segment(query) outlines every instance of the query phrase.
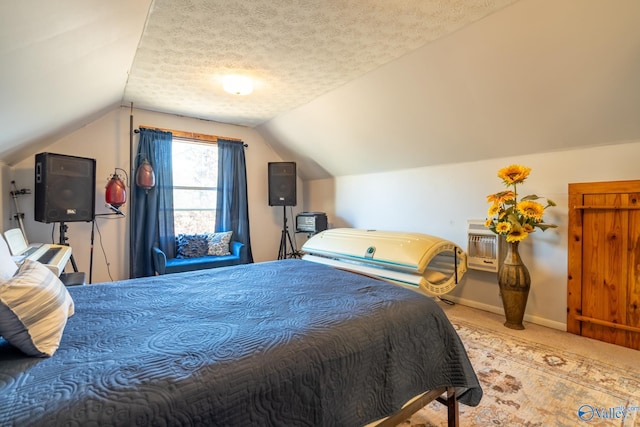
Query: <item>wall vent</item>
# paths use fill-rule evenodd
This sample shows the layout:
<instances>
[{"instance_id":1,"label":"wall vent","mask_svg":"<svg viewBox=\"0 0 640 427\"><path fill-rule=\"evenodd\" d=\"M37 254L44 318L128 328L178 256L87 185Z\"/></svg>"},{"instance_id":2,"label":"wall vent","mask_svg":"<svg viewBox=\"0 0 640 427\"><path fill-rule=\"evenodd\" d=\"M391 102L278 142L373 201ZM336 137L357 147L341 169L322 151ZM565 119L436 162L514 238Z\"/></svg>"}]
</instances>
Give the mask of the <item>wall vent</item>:
<instances>
[{"instance_id":1,"label":"wall vent","mask_svg":"<svg viewBox=\"0 0 640 427\"><path fill-rule=\"evenodd\" d=\"M493 272L498 272L501 246L499 236L484 226L484 220L468 220L468 229L467 264L469 269L479 270Z\"/></svg>"}]
</instances>

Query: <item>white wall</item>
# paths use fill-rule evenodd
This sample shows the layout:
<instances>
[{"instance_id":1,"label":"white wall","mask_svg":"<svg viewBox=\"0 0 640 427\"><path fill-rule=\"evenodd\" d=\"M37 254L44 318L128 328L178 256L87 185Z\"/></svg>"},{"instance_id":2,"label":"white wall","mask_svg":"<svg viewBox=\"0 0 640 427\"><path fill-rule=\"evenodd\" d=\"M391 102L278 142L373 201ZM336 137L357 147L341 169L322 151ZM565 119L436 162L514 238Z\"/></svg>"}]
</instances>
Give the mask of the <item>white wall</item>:
<instances>
[{"instance_id":1,"label":"white wall","mask_svg":"<svg viewBox=\"0 0 640 427\"><path fill-rule=\"evenodd\" d=\"M134 109L134 130L141 125L202 133L241 139L250 146L246 150L247 173L252 250L255 262L276 259L278 252L282 227L282 207L268 207L267 162L283 161L253 129L237 126ZM96 214L108 213L104 199L106 183L116 167L129 171L129 130L130 108L117 108L86 126L52 143L42 151L96 159ZM128 278L129 256L128 217L97 216L94 241L92 283ZM28 239L33 242L58 242L59 224L45 224L34 221L34 155L14 165L10 174L19 188L30 188L33 194L22 196L19 200L21 210L25 213L25 226ZM90 274L91 223L68 223L67 235L79 270ZM17 222L5 220L5 229L17 227ZM302 200L302 182L298 181L298 200ZM120 208L127 216L129 207L127 203ZM2 188L9 192L8 182L2 182ZM137 148L138 136L134 135L134 144ZM302 209L293 207L293 215Z\"/></svg>"},{"instance_id":2,"label":"white wall","mask_svg":"<svg viewBox=\"0 0 640 427\"><path fill-rule=\"evenodd\" d=\"M443 237L456 243L466 250L466 228L468 219L485 219L487 208L486 196L505 189L497 175L497 170L514 162L533 168L529 178L518 190L522 195L535 194L551 198L559 205L547 211L544 219L560 227L543 232L537 231L521 244L521 255L531 274L532 284L525 319L560 329L566 329L566 303L568 184L578 182L607 181L639 179L640 141L624 144L455 164L404 170L393 172L348 176L307 182L305 186L305 209L327 212L331 226L419 232ZM453 300L490 311L501 312L496 274L470 270L458 285L448 296Z\"/></svg>"}]
</instances>

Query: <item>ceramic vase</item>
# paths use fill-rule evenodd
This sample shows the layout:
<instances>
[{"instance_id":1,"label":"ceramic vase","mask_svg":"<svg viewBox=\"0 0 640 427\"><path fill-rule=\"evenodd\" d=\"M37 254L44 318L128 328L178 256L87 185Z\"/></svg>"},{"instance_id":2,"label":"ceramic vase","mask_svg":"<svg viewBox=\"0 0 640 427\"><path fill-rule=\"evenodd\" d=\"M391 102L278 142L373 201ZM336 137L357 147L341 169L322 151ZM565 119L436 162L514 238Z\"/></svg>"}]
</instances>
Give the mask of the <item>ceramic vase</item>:
<instances>
[{"instance_id":1,"label":"ceramic vase","mask_svg":"<svg viewBox=\"0 0 640 427\"><path fill-rule=\"evenodd\" d=\"M522 261L518 250L519 242L505 242L506 248L506 253L502 264L499 269L498 278L500 293L504 308L506 321L504 324L508 328L521 330L525 328L522 323L526 307L531 282L529 271Z\"/></svg>"}]
</instances>

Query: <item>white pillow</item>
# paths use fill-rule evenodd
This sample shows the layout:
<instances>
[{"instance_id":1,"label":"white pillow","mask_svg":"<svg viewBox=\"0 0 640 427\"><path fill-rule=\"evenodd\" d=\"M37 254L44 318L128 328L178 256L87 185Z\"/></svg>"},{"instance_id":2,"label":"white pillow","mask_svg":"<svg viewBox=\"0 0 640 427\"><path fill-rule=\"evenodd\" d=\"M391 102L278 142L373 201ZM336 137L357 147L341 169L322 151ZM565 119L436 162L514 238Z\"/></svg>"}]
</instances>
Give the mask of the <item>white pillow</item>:
<instances>
[{"instance_id":1,"label":"white pillow","mask_svg":"<svg viewBox=\"0 0 640 427\"><path fill-rule=\"evenodd\" d=\"M0 334L11 344L30 356L45 357L53 355L58 348L67 319L74 313L74 303L65 286L47 267L36 261L25 260L16 275L9 280L0 282Z\"/></svg>"},{"instance_id":2,"label":"white pillow","mask_svg":"<svg viewBox=\"0 0 640 427\"><path fill-rule=\"evenodd\" d=\"M230 254L230 243L233 231L227 231L229 232L207 233L208 249L208 255L213 255L217 256L228 255Z\"/></svg>"},{"instance_id":3,"label":"white pillow","mask_svg":"<svg viewBox=\"0 0 640 427\"><path fill-rule=\"evenodd\" d=\"M11 278L15 274L18 269L18 265L14 262L6 242L3 238L0 237L0 280L7 280Z\"/></svg>"}]
</instances>

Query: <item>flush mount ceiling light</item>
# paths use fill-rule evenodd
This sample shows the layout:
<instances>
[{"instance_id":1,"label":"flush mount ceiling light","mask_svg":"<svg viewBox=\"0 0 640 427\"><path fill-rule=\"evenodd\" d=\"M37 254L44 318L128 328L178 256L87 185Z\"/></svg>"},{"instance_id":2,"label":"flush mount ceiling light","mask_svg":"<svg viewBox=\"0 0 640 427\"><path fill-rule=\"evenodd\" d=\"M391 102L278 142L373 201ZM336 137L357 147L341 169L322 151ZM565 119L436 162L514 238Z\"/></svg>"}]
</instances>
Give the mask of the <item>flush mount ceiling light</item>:
<instances>
[{"instance_id":1,"label":"flush mount ceiling light","mask_svg":"<svg viewBox=\"0 0 640 427\"><path fill-rule=\"evenodd\" d=\"M253 92L253 82L249 77L237 75L230 75L223 78L223 87L226 92L236 95L247 95Z\"/></svg>"}]
</instances>

